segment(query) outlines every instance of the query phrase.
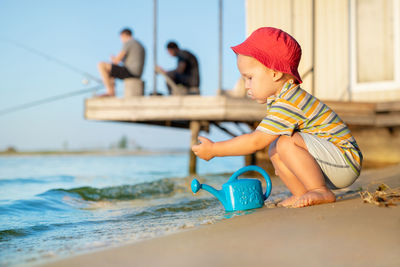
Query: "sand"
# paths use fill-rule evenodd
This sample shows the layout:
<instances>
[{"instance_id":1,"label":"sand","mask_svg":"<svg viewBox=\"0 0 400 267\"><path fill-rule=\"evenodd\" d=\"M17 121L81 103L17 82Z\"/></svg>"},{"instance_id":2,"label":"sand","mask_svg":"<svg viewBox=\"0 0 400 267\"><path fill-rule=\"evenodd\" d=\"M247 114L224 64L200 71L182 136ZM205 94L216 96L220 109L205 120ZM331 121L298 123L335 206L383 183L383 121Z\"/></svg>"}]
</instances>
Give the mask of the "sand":
<instances>
[{"instance_id":1,"label":"sand","mask_svg":"<svg viewBox=\"0 0 400 267\"><path fill-rule=\"evenodd\" d=\"M206 225L170 235L120 247L77 256L49 263L45 266L207 266L362 266L400 266L400 204L393 207L381 207L371 204L363 203L358 193L350 193L360 188L374 190L382 182L392 187L400 187L400 165L380 169L364 171L356 183L346 190L336 192L340 199L335 203L327 204L297 209L263 207L254 211L254 213L225 220L212 225Z\"/></svg>"}]
</instances>

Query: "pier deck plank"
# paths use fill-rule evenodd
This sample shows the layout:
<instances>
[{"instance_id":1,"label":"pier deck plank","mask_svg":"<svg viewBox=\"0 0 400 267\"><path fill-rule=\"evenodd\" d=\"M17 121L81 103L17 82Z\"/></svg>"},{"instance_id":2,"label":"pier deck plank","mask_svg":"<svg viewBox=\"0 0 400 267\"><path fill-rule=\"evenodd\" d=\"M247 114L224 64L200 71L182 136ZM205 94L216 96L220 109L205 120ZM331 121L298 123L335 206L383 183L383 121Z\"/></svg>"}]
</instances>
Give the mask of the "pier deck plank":
<instances>
[{"instance_id":1,"label":"pier deck plank","mask_svg":"<svg viewBox=\"0 0 400 267\"><path fill-rule=\"evenodd\" d=\"M261 105L250 99L242 98L233 98L225 96L143 96L132 98L91 98L86 100L85 107L85 118L89 120L116 121L145 123L189 128L189 122L194 120L203 121L234 122L245 122L250 123L262 120L266 113L266 105ZM377 103L355 102L330 101L323 101L329 106L349 125L361 126L391 127L400 125L400 102L394 102ZM170 123L175 121L180 123Z\"/></svg>"}]
</instances>

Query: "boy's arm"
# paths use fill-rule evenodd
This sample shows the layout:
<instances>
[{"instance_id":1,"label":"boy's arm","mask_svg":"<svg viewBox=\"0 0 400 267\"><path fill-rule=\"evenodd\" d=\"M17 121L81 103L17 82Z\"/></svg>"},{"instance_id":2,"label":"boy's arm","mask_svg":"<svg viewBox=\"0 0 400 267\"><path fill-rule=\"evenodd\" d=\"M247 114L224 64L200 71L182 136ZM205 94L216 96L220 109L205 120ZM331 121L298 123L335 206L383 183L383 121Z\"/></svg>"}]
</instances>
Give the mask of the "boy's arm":
<instances>
[{"instance_id":1,"label":"boy's arm","mask_svg":"<svg viewBox=\"0 0 400 267\"><path fill-rule=\"evenodd\" d=\"M118 55L114 57L115 56L111 56L111 60L113 64L119 64L122 60L126 54L126 51L122 50L123 51L120 51Z\"/></svg>"},{"instance_id":2,"label":"boy's arm","mask_svg":"<svg viewBox=\"0 0 400 267\"><path fill-rule=\"evenodd\" d=\"M253 153L266 147L274 141L280 135L271 135L257 130L251 133L242 135L229 140L215 143L204 137L198 137L201 144L195 145L192 148L193 152L199 157L203 159L208 161L214 157L247 155Z\"/></svg>"}]
</instances>

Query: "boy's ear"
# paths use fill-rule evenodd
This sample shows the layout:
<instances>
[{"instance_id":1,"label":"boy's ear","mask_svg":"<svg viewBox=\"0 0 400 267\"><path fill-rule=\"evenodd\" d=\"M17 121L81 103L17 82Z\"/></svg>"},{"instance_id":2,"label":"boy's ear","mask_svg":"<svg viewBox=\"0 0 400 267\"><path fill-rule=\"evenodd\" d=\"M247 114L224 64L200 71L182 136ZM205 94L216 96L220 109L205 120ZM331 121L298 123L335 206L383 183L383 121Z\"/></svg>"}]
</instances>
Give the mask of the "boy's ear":
<instances>
[{"instance_id":1,"label":"boy's ear","mask_svg":"<svg viewBox=\"0 0 400 267\"><path fill-rule=\"evenodd\" d=\"M273 71L273 75L272 78L273 76L273 81L275 82L280 80L284 75L282 72L277 71Z\"/></svg>"}]
</instances>

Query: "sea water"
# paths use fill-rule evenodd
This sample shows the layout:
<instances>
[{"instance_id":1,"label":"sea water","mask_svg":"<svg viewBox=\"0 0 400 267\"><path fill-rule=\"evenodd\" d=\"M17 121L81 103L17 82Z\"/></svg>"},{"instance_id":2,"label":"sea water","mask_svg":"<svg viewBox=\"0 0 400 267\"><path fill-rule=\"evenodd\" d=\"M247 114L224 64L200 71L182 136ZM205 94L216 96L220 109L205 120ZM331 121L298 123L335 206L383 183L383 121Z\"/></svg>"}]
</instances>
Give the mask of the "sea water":
<instances>
[{"instance_id":1,"label":"sea water","mask_svg":"<svg viewBox=\"0 0 400 267\"><path fill-rule=\"evenodd\" d=\"M228 217L219 201L207 192L193 195L190 190L190 183L192 179L188 174L188 153L163 153L161 154L127 155L74 155L14 156L0 157L0 266L31 265L91 251L121 245L172 233L199 225L210 224ZM229 179L231 173L243 166L243 158L239 157L217 158L209 162L199 160L199 181L219 187Z\"/></svg>"}]
</instances>

